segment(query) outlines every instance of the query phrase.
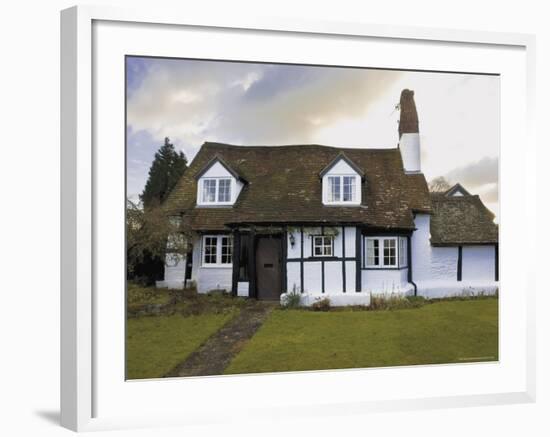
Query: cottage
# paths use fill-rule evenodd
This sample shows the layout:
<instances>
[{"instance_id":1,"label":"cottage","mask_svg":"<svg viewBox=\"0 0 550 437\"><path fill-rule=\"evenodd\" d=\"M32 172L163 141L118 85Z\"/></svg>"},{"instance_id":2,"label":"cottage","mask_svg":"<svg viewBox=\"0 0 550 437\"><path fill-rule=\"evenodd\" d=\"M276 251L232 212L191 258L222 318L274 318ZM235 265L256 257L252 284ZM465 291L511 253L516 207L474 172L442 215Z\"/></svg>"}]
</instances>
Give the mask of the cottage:
<instances>
[{"instance_id":1,"label":"cottage","mask_svg":"<svg viewBox=\"0 0 550 437\"><path fill-rule=\"evenodd\" d=\"M491 213L476 195L472 195L459 184L444 193L430 193L420 165L420 143L417 114L412 91L403 90L400 101L399 145L392 149L339 148L315 145L271 146L237 146L208 142L203 145L190 166L164 204L167 212L181 223L182 228L192 231L192 240L188 254L168 254L164 279L157 286L182 287L193 280L200 294L215 289L224 289L236 295L276 301L289 292L301 293L303 303L307 305L322 297L329 297L333 305L369 304L371 294L397 293L436 297L472 292L494 293L498 288L498 228Z\"/></svg>"}]
</instances>

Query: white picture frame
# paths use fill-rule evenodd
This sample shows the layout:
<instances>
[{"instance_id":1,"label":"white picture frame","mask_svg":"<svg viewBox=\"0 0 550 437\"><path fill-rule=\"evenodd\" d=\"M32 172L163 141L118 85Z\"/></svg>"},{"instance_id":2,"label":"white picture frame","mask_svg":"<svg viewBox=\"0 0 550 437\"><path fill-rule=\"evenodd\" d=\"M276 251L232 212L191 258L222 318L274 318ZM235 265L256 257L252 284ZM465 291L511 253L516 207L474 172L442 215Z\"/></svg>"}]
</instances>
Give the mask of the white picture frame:
<instances>
[{"instance_id":1,"label":"white picture frame","mask_svg":"<svg viewBox=\"0 0 550 437\"><path fill-rule=\"evenodd\" d=\"M104 312L104 300L96 297L102 286L103 266L101 237L105 226L98 205L104 202L104 185L116 179L115 171L123 172L122 167L107 167L96 143L101 134L94 124L100 116L101 97L95 94L101 71L95 63L104 47L97 23L109 23L113 47L122 41L115 33L130 31L123 26L153 26L152 32L162 33L184 28L188 32L219 32L231 29L244 38L254 32L269 32L269 38L328 38L336 43L360 43L365 40L388 44L430 44L434 47L455 47L465 53L495 49L514 58L513 69L503 84L503 125L511 101L520 106L513 115L520 115L517 130L503 133L502 142L519 141L524 145L521 152L505 149L501 165L502 247L503 267L514 264L512 250L518 243L510 230L518 223L523 223L528 244L534 246L536 225L534 209L505 207L517 199L535 202L535 146L533 130L534 74L535 39L532 35L465 31L351 23L295 21L274 18L229 20L215 16L195 16L188 11L132 10L104 7L79 6L62 11L61 16L61 267L61 424L67 428L79 431L130 427L198 424L242 420L242 415L215 402L207 412L196 397L196 410L151 408L132 415L115 408L123 396L142 397L143 402L157 402L161 392L173 397L185 385L187 393L206 393L212 398L224 399L223 390L239 391L243 397L260 387L271 390L273 403L258 402L253 410L256 417L319 415L348 413L363 414L367 412L531 402L535 400L535 292L534 267L521 263L513 273L502 269L501 282L521 289L515 308L501 298L501 348L521 351L506 373L498 373L509 364L506 352L499 363L342 371L300 372L278 375L189 378L185 381L116 382L118 388L108 393L111 403L105 401L107 383L120 376L120 371L111 372L100 351L106 343L102 330L111 322L120 344L121 311ZM414 373L416 377L430 375L436 382L448 378L451 373L486 381L496 374L500 376L478 390L449 387L423 394L413 387L398 386L386 395L370 397L358 392L343 399L336 387L348 388L361 385L374 371L378 379L391 378L398 381ZM288 388L293 386L311 390L309 396L297 394L296 403L285 402L284 394L276 392L276 387ZM505 179L512 161L524 163L513 182ZM417 69L427 69L422 63L405 60L390 66ZM518 311L517 332L512 336L510 313ZM114 220L115 241L119 242L124 223ZM160 50L159 40L149 40L147 51ZM321 382L325 388L321 393L314 390ZM113 86L125 86L119 76ZM106 183L103 174L115 175ZM506 374L511 384L501 382ZM502 73L496 65L491 72ZM123 108L115 107L119 117ZM113 361L121 360L118 352ZM122 304L119 297L114 306Z\"/></svg>"}]
</instances>

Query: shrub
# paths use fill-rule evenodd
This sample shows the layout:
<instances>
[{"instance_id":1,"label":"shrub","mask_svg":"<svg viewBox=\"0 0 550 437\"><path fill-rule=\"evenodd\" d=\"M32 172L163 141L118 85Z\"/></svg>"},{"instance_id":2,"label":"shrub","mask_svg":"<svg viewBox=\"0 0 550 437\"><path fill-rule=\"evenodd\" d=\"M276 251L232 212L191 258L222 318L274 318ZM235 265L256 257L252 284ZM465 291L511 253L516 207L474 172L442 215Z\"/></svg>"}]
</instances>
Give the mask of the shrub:
<instances>
[{"instance_id":1,"label":"shrub","mask_svg":"<svg viewBox=\"0 0 550 437\"><path fill-rule=\"evenodd\" d=\"M329 298L324 298L314 302L311 306L312 311L329 311L331 307L330 300Z\"/></svg>"},{"instance_id":2,"label":"shrub","mask_svg":"<svg viewBox=\"0 0 550 437\"><path fill-rule=\"evenodd\" d=\"M400 293L396 293L392 292L391 294L371 294L369 309L372 310L392 310L410 308L417 308L423 306L425 303L425 298L418 296L406 296Z\"/></svg>"},{"instance_id":3,"label":"shrub","mask_svg":"<svg viewBox=\"0 0 550 437\"><path fill-rule=\"evenodd\" d=\"M292 291L284 296L282 302L282 306L287 309L295 309L300 307L301 305L301 296L299 292L298 293L295 286Z\"/></svg>"}]
</instances>

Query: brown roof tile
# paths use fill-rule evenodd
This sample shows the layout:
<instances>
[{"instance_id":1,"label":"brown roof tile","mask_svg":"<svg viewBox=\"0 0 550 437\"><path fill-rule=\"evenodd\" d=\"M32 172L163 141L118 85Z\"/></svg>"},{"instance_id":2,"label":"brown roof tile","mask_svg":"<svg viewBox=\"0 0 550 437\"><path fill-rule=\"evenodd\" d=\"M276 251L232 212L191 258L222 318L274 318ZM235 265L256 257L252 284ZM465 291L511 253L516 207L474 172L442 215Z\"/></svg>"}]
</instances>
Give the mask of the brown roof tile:
<instances>
[{"instance_id":1,"label":"brown roof tile","mask_svg":"<svg viewBox=\"0 0 550 437\"><path fill-rule=\"evenodd\" d=\"M168 214L182 214L186 223L196 230L217 230L226 228L227 224L248 223L360 223L376 227L413 229L414 225L412 211L431 212L430 198L425 178L422 174L404 174L401 157L398 149L346 149L315 145L279 146L235 146L217 143L205 143L200 150L164 204ZM362 205L354 207L323 206L321 196L321 182L319 174L336 157L342 153L364 171L365 181L362 185ZM216 156L222 157L224 161L247 182L233 207L196 207L197 182L195 176Z\"/></svg>"},{"instance_id":2,"label":"brown roof tile","mask_svg":"<svg viewBox=\"0 0 550 437\"><path fill-rule=\"evenodd\" d=\"M431 193L432 205L432 213L430 229L432 245L456 245L479 244L493 244L498 242L498 226L494 222L494 215L484 205L478 195L449 196L443 193Z\"/></svg>"}]
</instances>

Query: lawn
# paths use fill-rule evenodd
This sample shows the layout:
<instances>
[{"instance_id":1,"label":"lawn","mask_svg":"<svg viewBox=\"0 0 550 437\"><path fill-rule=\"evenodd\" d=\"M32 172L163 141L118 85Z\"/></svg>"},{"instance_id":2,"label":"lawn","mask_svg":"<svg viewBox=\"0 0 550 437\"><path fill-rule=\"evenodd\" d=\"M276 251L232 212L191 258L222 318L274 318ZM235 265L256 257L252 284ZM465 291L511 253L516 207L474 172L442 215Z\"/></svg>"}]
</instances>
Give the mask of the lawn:
<instances>
[{"instance_id":1,"label":"lawn","mask_svg":"<svg viewBox=\"0 0 550 437\"><path fill-rule=\"evenodd\" d=\"M169 303L171 297L170 290L164 289L158 289L151 287L144 287L129 282L127 288L127 307L129 311L136 310L141 308L146 305L163 305Z\"/></svg>"},{"instance_id":2,"label":"lawn","mask_svg":"<svg viewBox=\"0 0 550 437\"><path fill-rule=\"evenodd\" d=\"M444 301L429 303L419 308L388 311L354 311L348 310L324 312L315 312L304 310L276 310L239 354L234 358L226 370L225 374L370 367L498 360L498 298L459 301Z\"/></svg>"},{"instance_id":3,"label":"lawn","mask_svg":"<svg viewBox=\"0 0 550 437\"><path fill-rule=\"evenodd\" d=\"M210 336L218 330L230 319L236 315L238 311L234 309L217 314L213 313L197 315L184 316L178 313L173 315L155 316L149 316L127 319L127 336L126 351L127 379L157 378L162 377L202 344Z\"/></svg>"}]
</instances>

